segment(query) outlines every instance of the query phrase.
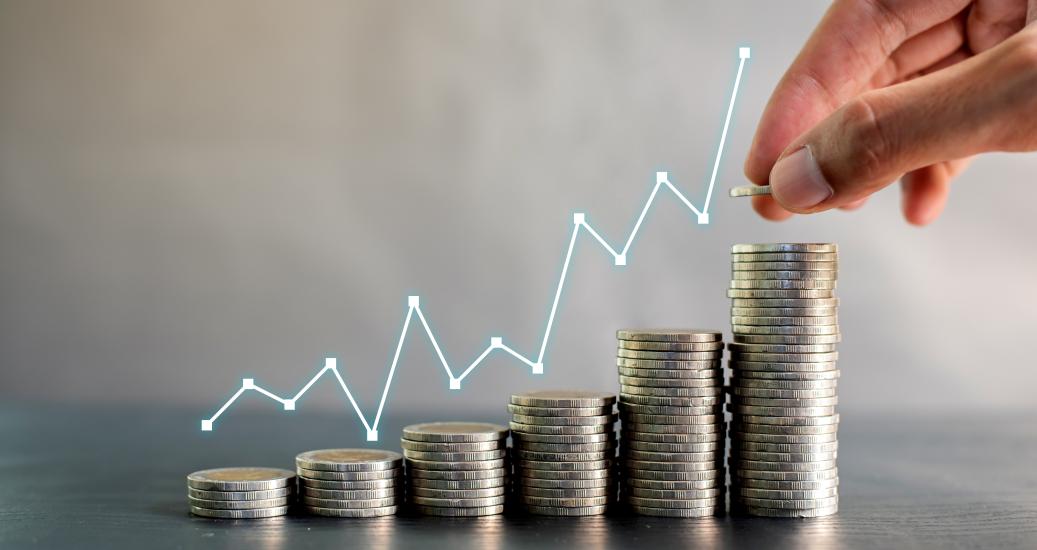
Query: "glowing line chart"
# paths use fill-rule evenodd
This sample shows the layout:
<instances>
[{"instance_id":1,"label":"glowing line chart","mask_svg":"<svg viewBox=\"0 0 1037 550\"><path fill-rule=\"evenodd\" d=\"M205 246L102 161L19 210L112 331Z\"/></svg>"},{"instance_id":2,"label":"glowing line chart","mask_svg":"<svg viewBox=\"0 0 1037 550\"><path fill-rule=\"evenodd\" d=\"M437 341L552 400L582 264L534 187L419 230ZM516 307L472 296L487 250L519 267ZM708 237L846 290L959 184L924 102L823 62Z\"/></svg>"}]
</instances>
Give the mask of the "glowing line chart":
<instances>
[{"instance_id":1,"label":"glowing line chart","mask_svg":"<svg viewBox=\"0 0 1037 550\"><path fill-rule=\"evenodd\" d=\"M629 252L645 218L662 188L667 189L694 214L699 225L709 224L709 208L745 64L750 57L750 49L742 46L739 50L739 61L705 198L701 209L697 207L670 181L667 172L657 172L655 184L622 248L618 249L605 240L588 222L585 213L579 212L573 214L573 227L539 349L535 359L519 352L505 344L501 336L491 337L488 346L458 374L449 365L421 307L419 296L408 296L407 303L408 308L373 421L369 421L359 406L338 368L337 359L332 357L325 358L324 366L292 397L281 397L256 384L254 378L244 378L240 387L210 418L201 421L201 431L212 431L215 422L245 391L253 391L281 404L284 410L295 410L298 400L326 374L334 378L366 430L367 441L378 441L378 428L404 345L415 316L448 377L450 390L459 390L462 382L493 352L504 352L528 366L533 374L542 374L544 370L544 358L575 247L581 231L586 232L612 256L616 266L625 266Z\"/></svg>"}]
</instances>

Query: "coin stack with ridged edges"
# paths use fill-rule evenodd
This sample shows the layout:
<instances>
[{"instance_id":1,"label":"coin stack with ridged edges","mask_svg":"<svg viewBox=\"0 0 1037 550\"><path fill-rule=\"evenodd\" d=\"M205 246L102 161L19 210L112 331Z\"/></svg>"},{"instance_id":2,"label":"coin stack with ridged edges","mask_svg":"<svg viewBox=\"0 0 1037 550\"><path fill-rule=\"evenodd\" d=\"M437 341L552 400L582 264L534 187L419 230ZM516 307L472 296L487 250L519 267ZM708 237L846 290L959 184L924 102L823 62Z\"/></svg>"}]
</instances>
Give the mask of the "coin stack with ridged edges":
<instances>
[{"instance_id":1,"label":"coin stack with ridged edges","mask_svg":"<svg viewBox=\"0 0 1037 550\"><path fill-rule=\"evenodd\" d=\"M333 517L366 518L388 516L397 513L403 494L402 469L402 456L395 452L371 449L328 449L304 452L296 456L296 467L299 478L300 498L303 510L310 514Z\"/></svg>"},{"instance_id":2,"label":"coin stack with ridged edges","mask_svg":"<svg viewBox=\"0 0 1037 550\"><path fill-rule=\"evenodd\" d=\"M494 424L463 422L432 422L404 427L401 442L407 468L407 500L417 513L434 516L469 517L501 514L504 510L508 480L507 447L508 428Z\"/></svg>"},{"instance_id":3,"label":"coin stack with ridged edges","mask_svg":"<svg viewBox=\"0 0 1037 550\"><path fill-rule=\"evenodd\" d=\"M632 512L643 515L670 517L708 517L724 512L726 490L724 460L725 428L723 406L723 344L721 331L697 329L626 329L617 331L618 346L617 357L621 390L619 400L621 422L621 500Z\"/></svg>"},{"instance_id":4,"label":"coin stack with ridged edges","mask_svg":"<svg viewBox=\"0 0 1037 550\"><path fill-rule=\"evenodd\" d=\"M559 516L587 516L604 514L616 500L615 460L617 444L615 433L616 415L614 411L616 396L610 393L567 390L547 390L513 394L507 409L513 414L510 425L513 444L515 498L522 509L532 514Z\"/></svg>"},{"instance_id":5,"label":"coin stack with ridged edges","mask_svg":"<svg viewBox=\"0 0 1037 550\"><path fill-rule=\"evenodd\" d=\"M267 518L285 515L294 501L296 477L293 472L281 469L256 467L235 467L205 470L192 473L187 478L189 504L191 513L202 517L232 519L248 519Z\"/></svg>"},{"instance_id":6,"label":"coin stack with ridged edges","mask_svg":"<svg viewBox=\"0 0 1037 550\"><path fill-rule=\"evenodd\" d=\"M838 511L837 434L837 345L841 339L837 316L838 300L835 295L839 253L835 244L815 243L741 244L733 246L732 281L728 294L732 300L731 318L734 341L728 345L732 375L730 384L732 511L749 515L779 517L821 517Z\"/></svg>"}]
</instances>

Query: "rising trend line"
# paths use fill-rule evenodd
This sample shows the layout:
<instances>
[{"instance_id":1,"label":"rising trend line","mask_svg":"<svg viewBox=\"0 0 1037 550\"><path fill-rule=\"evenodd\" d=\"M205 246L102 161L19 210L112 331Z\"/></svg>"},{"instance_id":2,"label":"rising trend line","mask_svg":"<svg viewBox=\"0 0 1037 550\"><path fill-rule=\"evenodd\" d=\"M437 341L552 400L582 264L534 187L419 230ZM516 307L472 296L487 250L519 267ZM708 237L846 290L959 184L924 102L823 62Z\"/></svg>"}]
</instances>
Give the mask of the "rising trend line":
<instances>
[{"instance_id":1,"label":"rising trend line","mask_svg":"<svg viewBox=\"0 0 1037 550\"><path fill-rule=\"evenodd\" d=\"M415 314L448 377L450 390L459 390L462 382L494 351L506 353L530 367L532 374L542 374L544 370L544 357L577 240L582 229L595 239L612 257L616 266L626 266L627 255L649 210L663 185L695 215L698 224L709 224L709 208L723 151L725 146L730 123L746 60L750 58L750 48L739 48L739 62L705 198L701 210L697 207L669 181L668 172L657 172L655 184L622 248L618 251L589 224L584 213L574 213L572 233L567 248L538 354L534 360L504 344L502 337L491 337L489 345L457 376L446 360L420 305L420 296L408 296L408 308L373 423L368 421L338 369L336 358L326 357L324 366L291 398L283 398L257 385L252 377L243 379L241 387L209 418L201 421L202 431L211 431L216 420L246 391L254 391L282 404L284 410L295 410L298 400L326 373L331 373L366 430L367 441L378 441L378 428L405 341Z\"/></svg>"}]
</instances>

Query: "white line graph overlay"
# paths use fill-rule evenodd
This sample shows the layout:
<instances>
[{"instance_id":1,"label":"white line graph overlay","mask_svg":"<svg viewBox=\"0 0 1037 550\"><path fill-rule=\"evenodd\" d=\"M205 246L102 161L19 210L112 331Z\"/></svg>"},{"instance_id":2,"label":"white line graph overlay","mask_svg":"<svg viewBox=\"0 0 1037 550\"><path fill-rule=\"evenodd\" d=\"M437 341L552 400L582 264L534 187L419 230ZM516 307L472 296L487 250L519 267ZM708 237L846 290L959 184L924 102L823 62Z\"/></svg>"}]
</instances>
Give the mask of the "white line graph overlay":
<instances>
[{"instance_id":1,"label":"white line graph overlay","mask_svg":"<svg viewBox=\"0 0 1037 550\"><path fill-rule=\"evenodd\" d=\"M625 266L627 255L649 210L653 204L661 188L665 187L695 215L698 224L709 224L709 208L746 60L750 58L750 48L739 48L739 62L705 198L701 210L668 180L668 172L657 172L655 184L622 248L618 251L589 224L584 213L573 213L573 228L538 353L534 360L504 344L502 337L491 337L489 345L459 374L455 373L445 358L421 307L419 296L408 296L408 308L373 422L364 414L338 369L336 358L326 357L324 365L293 397L281 397L256 384L253 378L244 378L240 388L209 418L201 421L202 431L211 431L216 420L246 391L253 391L281 404L285 410L295 410L298 401L325 373L331 373L366 430L367 441L378 441L378 428L406 339L415 315L448 377L450 390L460 390L462 382L495 350L508 354L530 367L532 374L542 374L544 370L544 358L575 246L582 229L593 238L613 257L615 266Z\"/></svg>"}]
</instances>

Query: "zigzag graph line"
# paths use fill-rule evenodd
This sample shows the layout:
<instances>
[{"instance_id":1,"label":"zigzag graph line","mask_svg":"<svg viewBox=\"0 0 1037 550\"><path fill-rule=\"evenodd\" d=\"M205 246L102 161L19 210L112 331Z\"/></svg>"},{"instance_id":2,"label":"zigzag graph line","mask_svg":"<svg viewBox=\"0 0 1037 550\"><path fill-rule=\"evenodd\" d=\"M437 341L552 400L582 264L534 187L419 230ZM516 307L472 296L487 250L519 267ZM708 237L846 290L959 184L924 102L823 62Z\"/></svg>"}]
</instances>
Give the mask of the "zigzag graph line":
<instances>
[{"instance_id":1,"label":"zigzag graph line","mask_svg":"<svg viewBox=\"0 0 1037 550\"><path fill-rule=\"evenodd\" d=\"M421 307L419 296L408 296L408 309L373 422L368 421L338 369L336 358L327 357L324 365L294 396L287 398L281 397L256 384L253 378L243 378L241 387L209 418L201 421L202 431L211 431L216 420L246 391L256 392L282 404L284 410L294 410L299 399L327 372L334 377L365 428L368 441L378 441L378 428L400 357L412 320L416 316L449 379L449 387L453 390L461 389L461 382L473 372L491 353L498 351L506 353L530 367L533 374L542 374L544 369L543 361L577 239L583 229L614 257L614 265L626 266L626 257L642 224L660 189L665 187L696 216L698 224L709 224L708 212L737 94L746 60L750 58L750 48L739 48L739 62L705 198L701 210L669 181L667 172L657 172L655 184L622 248L618 250L607 242L587 221L584 213L573 213L573 228L538 354L534 360L506 345L501 337L491 337L489 345L457 376L445 358Z\"/></svg>"}]
</instances>

